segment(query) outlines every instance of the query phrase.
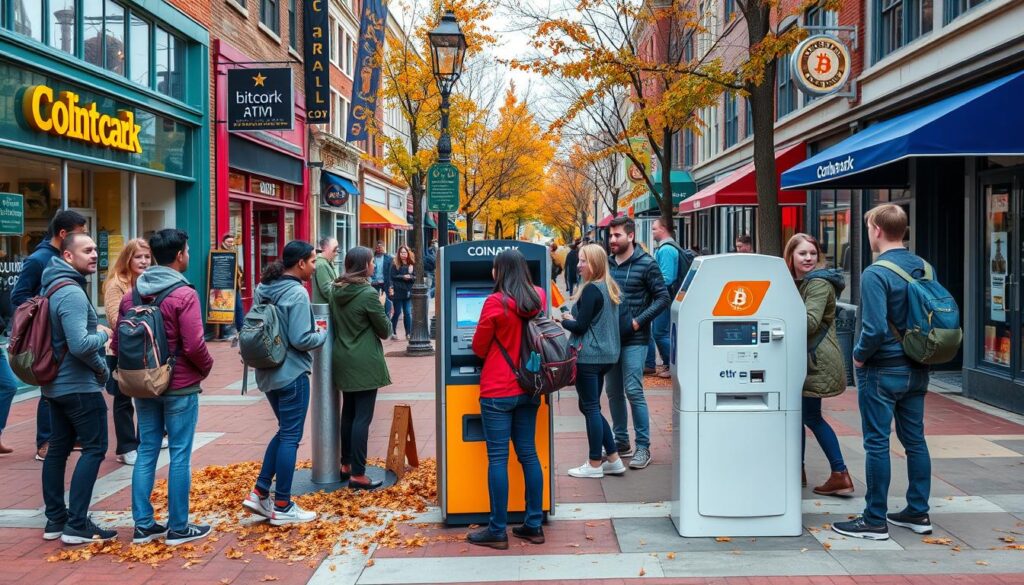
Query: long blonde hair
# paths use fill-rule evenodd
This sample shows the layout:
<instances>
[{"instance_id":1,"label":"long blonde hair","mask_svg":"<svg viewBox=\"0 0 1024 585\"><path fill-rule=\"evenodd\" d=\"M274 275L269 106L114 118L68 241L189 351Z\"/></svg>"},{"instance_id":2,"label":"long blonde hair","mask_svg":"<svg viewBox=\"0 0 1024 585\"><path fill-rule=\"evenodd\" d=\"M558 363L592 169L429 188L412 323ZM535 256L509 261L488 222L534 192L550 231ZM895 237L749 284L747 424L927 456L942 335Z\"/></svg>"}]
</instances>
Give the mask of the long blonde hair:
<instances>
[{"instance_id":1,"label":"long blonde hair","mask_svg":"<svg viewBox=\"0 0 1024 585\"><path fill-rule=\"evenodd\" d=\"M109 267L107 278L108 281L117 280L127 283L134 287L137 276L130 268L131 260L138 251L143 249L149 251L150 247L147 241L140 238L128 240L115 262ZM153 263L151 253L151 266Z\"/></svg>"},{"instance_id":2,"label":"long blonde hair","mask_svg":"<svg viewBox=\"0 0 1024 585\"><path fill-rule=\"evenodd\" d=\"M580 258L584 258L591 272L591 278L581 285L571 299L574 303L580 298L586 283L602 281L606 285L609 297L616 306L621 302L620 288L610 274L607 254L601 246L596 244L588 244L581 247L579 251ZM573 267L566 267L567 270Z\"/></svg>"}]
</instances>

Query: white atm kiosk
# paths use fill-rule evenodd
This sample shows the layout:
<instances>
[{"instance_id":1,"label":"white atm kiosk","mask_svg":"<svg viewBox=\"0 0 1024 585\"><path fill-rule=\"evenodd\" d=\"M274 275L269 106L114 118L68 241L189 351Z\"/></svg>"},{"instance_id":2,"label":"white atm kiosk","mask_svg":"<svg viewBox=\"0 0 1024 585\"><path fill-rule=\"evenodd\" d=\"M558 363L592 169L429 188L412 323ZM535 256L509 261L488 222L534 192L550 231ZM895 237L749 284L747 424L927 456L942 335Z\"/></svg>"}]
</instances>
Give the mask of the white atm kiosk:
<instances>
[{"instance_id":1,"label":"white atm kiosk","mask_svg":"<svg viewBox=\"0 0 1024 585\"><path fill-rule=\"evenodd\" d=\"M696 258L672 307L672 371L674 402L673 437L673 497L671 517L682 537L730 536L798 536L802 533L800 468L801 452L801 394L806 371L806 310L792 278L781 258L750 254L726 254Z\"/></svg>"}]
</instances>

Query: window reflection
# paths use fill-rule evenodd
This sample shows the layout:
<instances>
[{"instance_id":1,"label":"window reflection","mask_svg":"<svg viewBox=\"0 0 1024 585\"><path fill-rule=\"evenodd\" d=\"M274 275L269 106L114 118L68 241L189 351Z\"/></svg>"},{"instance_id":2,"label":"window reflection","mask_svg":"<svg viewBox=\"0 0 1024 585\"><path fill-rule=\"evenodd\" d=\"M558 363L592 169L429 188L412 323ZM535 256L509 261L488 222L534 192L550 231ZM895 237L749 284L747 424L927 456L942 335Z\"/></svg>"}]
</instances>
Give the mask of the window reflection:
<instances>
[{"instance_id":1,"label":"window reflection","mask_svg":"<svg viewBox=\"0 0 1024 585\"><path fill-rule=\"evenodd\" d=\"M49 6L52 17L50 26L49 41L50 46L66 53L72 54L76 53L75 40L75 0L50 0Z\"/></svg>"}]
</instances>

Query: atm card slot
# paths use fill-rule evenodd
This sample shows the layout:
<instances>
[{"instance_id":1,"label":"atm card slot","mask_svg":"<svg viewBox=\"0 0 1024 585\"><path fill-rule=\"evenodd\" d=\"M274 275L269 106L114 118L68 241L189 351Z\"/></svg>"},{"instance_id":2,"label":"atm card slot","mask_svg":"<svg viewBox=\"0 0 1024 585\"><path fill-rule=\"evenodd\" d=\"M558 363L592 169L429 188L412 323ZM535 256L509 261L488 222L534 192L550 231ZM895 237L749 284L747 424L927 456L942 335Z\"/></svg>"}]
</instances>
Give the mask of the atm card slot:
<instances>
[{"instance_id":1,"label":"atm card slot","mask_svg":"<svg viewBox=\"0 0 1024 585\"><path fill-rule=\"evenodd\" d=\"M731 412L779 410L779 393L772 392L770 393L705 393L705 411L714 412Z\"/></svg>"},{"instance_id":2,"label":"atm card slot","mask_svg":"<svg viewBox=\"0 0 1024 585\"><path fill-rule=\"evenodd\" d=\"M482 423L482 419L480 415L463 415L462 420L462 434L463 442L484 442L485 440Z\"/></svg>"}]
</instances>

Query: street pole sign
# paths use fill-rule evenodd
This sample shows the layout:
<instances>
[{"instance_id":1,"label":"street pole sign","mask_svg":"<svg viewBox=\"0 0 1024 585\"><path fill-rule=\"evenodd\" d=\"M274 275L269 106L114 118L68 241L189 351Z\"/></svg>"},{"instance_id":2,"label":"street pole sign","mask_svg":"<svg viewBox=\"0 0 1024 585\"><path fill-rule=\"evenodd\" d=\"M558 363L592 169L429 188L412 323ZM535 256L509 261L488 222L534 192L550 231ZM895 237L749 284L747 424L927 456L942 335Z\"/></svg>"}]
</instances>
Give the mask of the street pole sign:
<instances>
[{"instance_id":1,"label":"street pole sign","mask_svg":"<svg viewBox=\"0 0 1024 585\"><path fill-rule=\"evenodd\" d=\"M427 198L427 205L428 211L454 213L458 211L459 205L459 173L456 167L449 163L434 163L428 171Z\"/></svg>"}]
</instances>

